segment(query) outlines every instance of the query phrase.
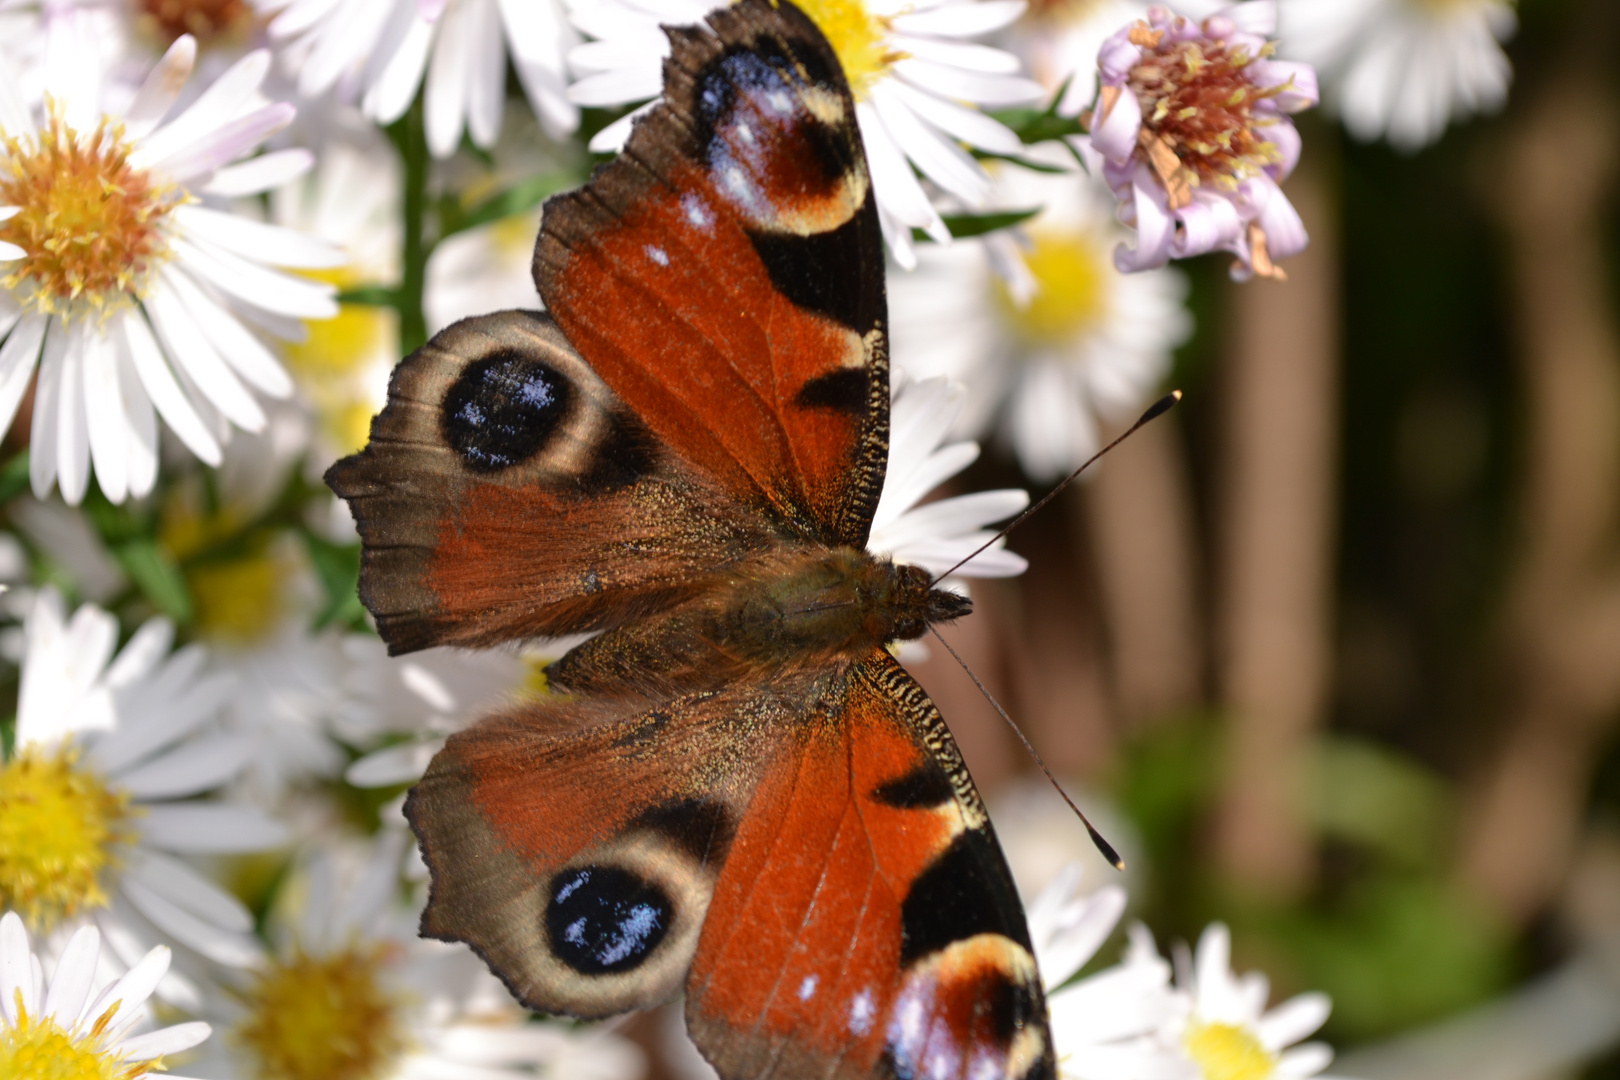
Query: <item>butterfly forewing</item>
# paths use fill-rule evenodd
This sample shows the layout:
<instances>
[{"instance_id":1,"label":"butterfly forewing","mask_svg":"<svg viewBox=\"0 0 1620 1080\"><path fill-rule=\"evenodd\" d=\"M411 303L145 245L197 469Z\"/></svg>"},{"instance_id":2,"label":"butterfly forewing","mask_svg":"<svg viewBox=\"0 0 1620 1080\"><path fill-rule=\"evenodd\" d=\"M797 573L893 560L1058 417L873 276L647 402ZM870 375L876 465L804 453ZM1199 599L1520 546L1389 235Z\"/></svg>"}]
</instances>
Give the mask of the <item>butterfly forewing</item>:
<instances>
[{"instance_id":1,"label":"butterfly forewing","mask_svg":"<svg viewBox=\"0 0 1620 1080\"><path fill-rule=\"evenodd\" d=\"M834 544L864 545L881 485L887 449L889 390L881 234L849 91L827 42L795 8L744 3L711 14L708 29L672 30L664 101L637 124L624 152L579 192L548 201L535 254L534 277L548 308L589 363L663 441L718 479L735 498L783 520L802 536Z\"/></svg>"}]
</instances>

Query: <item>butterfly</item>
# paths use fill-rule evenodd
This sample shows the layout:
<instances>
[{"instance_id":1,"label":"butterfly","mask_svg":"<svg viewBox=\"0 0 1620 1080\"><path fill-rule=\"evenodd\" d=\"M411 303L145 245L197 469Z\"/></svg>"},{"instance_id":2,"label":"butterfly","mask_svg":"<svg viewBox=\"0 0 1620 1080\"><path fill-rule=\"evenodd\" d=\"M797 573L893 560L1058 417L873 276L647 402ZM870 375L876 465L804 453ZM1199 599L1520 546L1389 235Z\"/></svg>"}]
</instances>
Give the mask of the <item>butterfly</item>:
<instances>
[{"instance_id":1,"label":"butterfly","mask_svg":"<svg viewBox=\"0 0 1620 1080\"><path fill-rule=\"evenodd\" d=\"M527 1007L587 1019L654 1006L683 993L689 1034L723 1078L1051 1078L1056 1074L1044 999L1023 911L981 800L939 712L885 646L968 613L971 604L923 571L864 551L887 457L890 395L882 234L852 97L835 55L812 21L781 0L740 0L698 26L671 30L663 101L636 124L625 151L582 188L546 203L532 269L547 313L508 311L455 323L398 366L366 449L332 467L327 483L350 504L363 541L361 595L392 653L594 632L546 669L551 694L513 705L450 738L405 803L432 877L422 933L470 945Z\"/></svg>"}]
</instances>

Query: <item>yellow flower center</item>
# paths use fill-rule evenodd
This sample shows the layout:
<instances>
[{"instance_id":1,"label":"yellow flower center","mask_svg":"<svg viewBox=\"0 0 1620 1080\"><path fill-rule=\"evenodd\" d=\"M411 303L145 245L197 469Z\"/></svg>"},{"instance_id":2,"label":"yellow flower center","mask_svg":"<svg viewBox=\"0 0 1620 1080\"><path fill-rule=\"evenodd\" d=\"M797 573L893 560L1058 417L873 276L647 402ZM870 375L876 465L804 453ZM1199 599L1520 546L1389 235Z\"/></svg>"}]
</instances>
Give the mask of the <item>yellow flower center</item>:
<instances>
[{"instance_id":1,"label":"yellow flower center","mask_svg":"<svg viewBox=\"0 0 1620 1080\"><path fill-rule=\"evenodd\" d=\"M306 321L307 339L286 348L287 363L315 411L323 433L333 451L345 455L360 450L368 441L370 420L381 404L374 399L375 391L364 379L369 362L379 355L397 357L397 316L392 309L376 305L344 303L335 318ZM310 276L344 289L361 284L357 271L347 266L334 271L308 272ZM528 243L532 245L533 229L528 230Z\"/></svg>"},{"instance_id":2,"label":"yellow flower center","mask_svg":"<svg viewBox=\"0 0 1620 1080\"><path fill-rule=\"evenodd\" d=\"M208 640L242 646L251 645L264 639L279 623L284 611L282 588L288 579L289 567L270 550L239 558L204 561L188 569L186 578L193 602L196 628L198 635Z\"/></svg>"},{"instance_id":3,"label":"yellow flower center","mask_svg":"<svg viewBox=\"0 0 1620 1080\"><path fill-rule=\"evenodd\" d=\"M111 791L100 778L78 764L79 753L71 747L49 750L28 746L0 768L0 907L14 909L36 928L46 930L84 910L104 905L107 900L101 881L104 870L115 861L114 847L134 840L127 795Z\"/></svg>"},{"instance_id":4,"label":"yellow flower center","mask_svg":"<svg viewBox=\"0 0 1620 1080\"><path fill-rule=\"evenodd\" d=\"M0 1076L12 1080L132 1080L146 1073L164 1069L161 1060L126 1063L121 1056L98 1050L97 1046L118 1005L111 1005L87 1032L71 1032L62 1028L51 1018L35 1021L21 1008L19 995L19 1021L13 1029L0 1026Z\"/></svg>"},{"instance_id":5,"label":"yellow flower center","mask_svg":"<svg viewBox=\"0 0 1620 1080\"><path fill-rule=\"evenodd\" d=\"M26 137L0 136L0 204L20 207L18 214L0 224L0 239L19 246L28 254L8 266L0 283L30 310L69 316L89 311L103 314L142 297L154 272L171 251L163 226L179 198L177 190L128 165L129 148L119 127L105 120L92 132L78 132L66 124L59 109L51 105L44 130Z\"/></svg>"},{"instance_id":6,"label":"yellow flower center","mask_svg":"<svg viewBox=\"0 0 1620 1080\"><path fill-rule=\"evenodd\" d=\"M1250 1030L1242 1026L1218 1023L1194 1023L1185 1036L1184 1047L1199 1069L1204 1080L1266 1080L1274 1075L1277 1058L1265 1049Z\"/></svg>"},{"instance_id":7,"label":"yellow flower center","mask_svg":"<svg viewBox=\"0 0 1620 1080\"><path fill-rule=\"evenodd\" d=\"M137 24L142 31L166 45L170 44L183 34L191 34L205 46L221 40L239 40L247 37L253 26L254 16L253 8L244 0L137 0Z\"/></svg>"},{"instance_id":8,"label":"yellow flower center","mask_svg":"<svg viewBox=\"0 0 1620 1080\"><path fill-rule=\"evenodd\" d=\"M839 59L856 101L863 100L867 90L897 61L904 58L904 54L890 49L888 42L890 28L886 19L869 11L860 0L802 0L798 6L821 30Z\"/></svg>"},{"instance_id":9,"label":"yellow flower center","mask_svg":"<svg viewBox=\"0 0 1620 1080\"><path fill-rule=\"evenodd\" d=\"M1105 238L1088 233L1051 230L1032 230L1033 249L1025 253L1025 261L1039 288L1028 304L1020 308L998 276L994 284L997 305L1008 326L1022 341L1035 346L1065 344L1094 327L1105 309L1107 287L1113 270Z\"/></svg>"},{"instance_id":10,"label":"yellow flower center","mask_svg":"<svg viewBox=\"0 0 1620 1080\"><path fill-rule=\"evenodd\" d=\"M379 976L384 957L380 951L354 948L328 957L314 958L299 954L289 961L276 963L258 975L255 983L243 996L249 1014L232 1035L255 1058L260 1080L381 1080L406 1049L406 1033L400 1018L401 1002L381 985Z\"/></svg>"}]
</instances>

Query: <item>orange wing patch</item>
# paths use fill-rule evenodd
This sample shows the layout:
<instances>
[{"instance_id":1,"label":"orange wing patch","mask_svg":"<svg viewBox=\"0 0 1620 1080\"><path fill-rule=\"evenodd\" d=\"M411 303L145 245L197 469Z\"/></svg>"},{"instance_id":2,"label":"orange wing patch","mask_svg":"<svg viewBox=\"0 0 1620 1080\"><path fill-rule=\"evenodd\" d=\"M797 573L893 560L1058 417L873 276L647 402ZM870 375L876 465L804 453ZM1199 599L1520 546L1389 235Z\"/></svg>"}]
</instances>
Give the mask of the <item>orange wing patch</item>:
<instances>
[{"instance_id":1,"label":"orange wing patch","mask_svg":"<svg viewBox=\"0 0 1620 1080\"><path fill-rule=\"evenodd\" d=\"M797 745L767 767L717 883L688 984L687 1018L693 1037L725 1078L910 1076L954 1078L1051 1076L1052 1065L1040 987L1022 918L1004 863L938 714L909 677L883 652L852 673L847 699L834 717L808 723Z\"/></svg>"}]
</instances>

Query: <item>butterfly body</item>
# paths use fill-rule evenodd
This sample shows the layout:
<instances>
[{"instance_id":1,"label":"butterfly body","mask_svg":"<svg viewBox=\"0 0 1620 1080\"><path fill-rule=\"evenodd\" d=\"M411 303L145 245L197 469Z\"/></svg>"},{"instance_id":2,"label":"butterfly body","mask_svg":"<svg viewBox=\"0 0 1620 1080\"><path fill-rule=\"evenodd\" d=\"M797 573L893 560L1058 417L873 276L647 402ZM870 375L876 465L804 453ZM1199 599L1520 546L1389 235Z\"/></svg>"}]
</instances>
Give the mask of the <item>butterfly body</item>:
<instances>
[{"instance_id":1,"label":"butterfly body","mask_svg":"<svg viewBox=\"0 0 1620 1080\"><path fill-rule=\"evenodd\" d=\"M786 2L739 0L696 28L672 30L664 101L635 127L625 152L578 191L547 202L533 268L546 313L503 312L454 324L398 366L365 451L332 467L327 482L351 505L363 542L361 595L392 652L596 632L546 669L553 693L521 701L449 738L405 804L433 880L422 933L472 945L519 1000L538 1011L590 1018L653 1006L682 993L691 1037L725 1080L1052 1080L1055 1068L1041 984L1019 901L982 803L940 714L886 647L970 610L923 571L865 550L888 456L890 395L881 231L852 97L833 53L814 25Z\"/></svg>"},{"instance_id":2,"label":"butterfly body","mask_svg":"<svg viewBox=\"0 0 1620 1080\"><path fill-rule=\"evenodd\" d=\"M550 683L566 691L601 690L618 685L718 685L750 677L775 677L783 668L845 668L888 642L919 638L930 624L956 619L972 608L966 596L933 587L931 577L919 567L897 564L850 547L781 546L754 559L741 561L710 582L710 590L665 613L614 629L579 646L546 669Z\"/></svg>"}]
</instances>

